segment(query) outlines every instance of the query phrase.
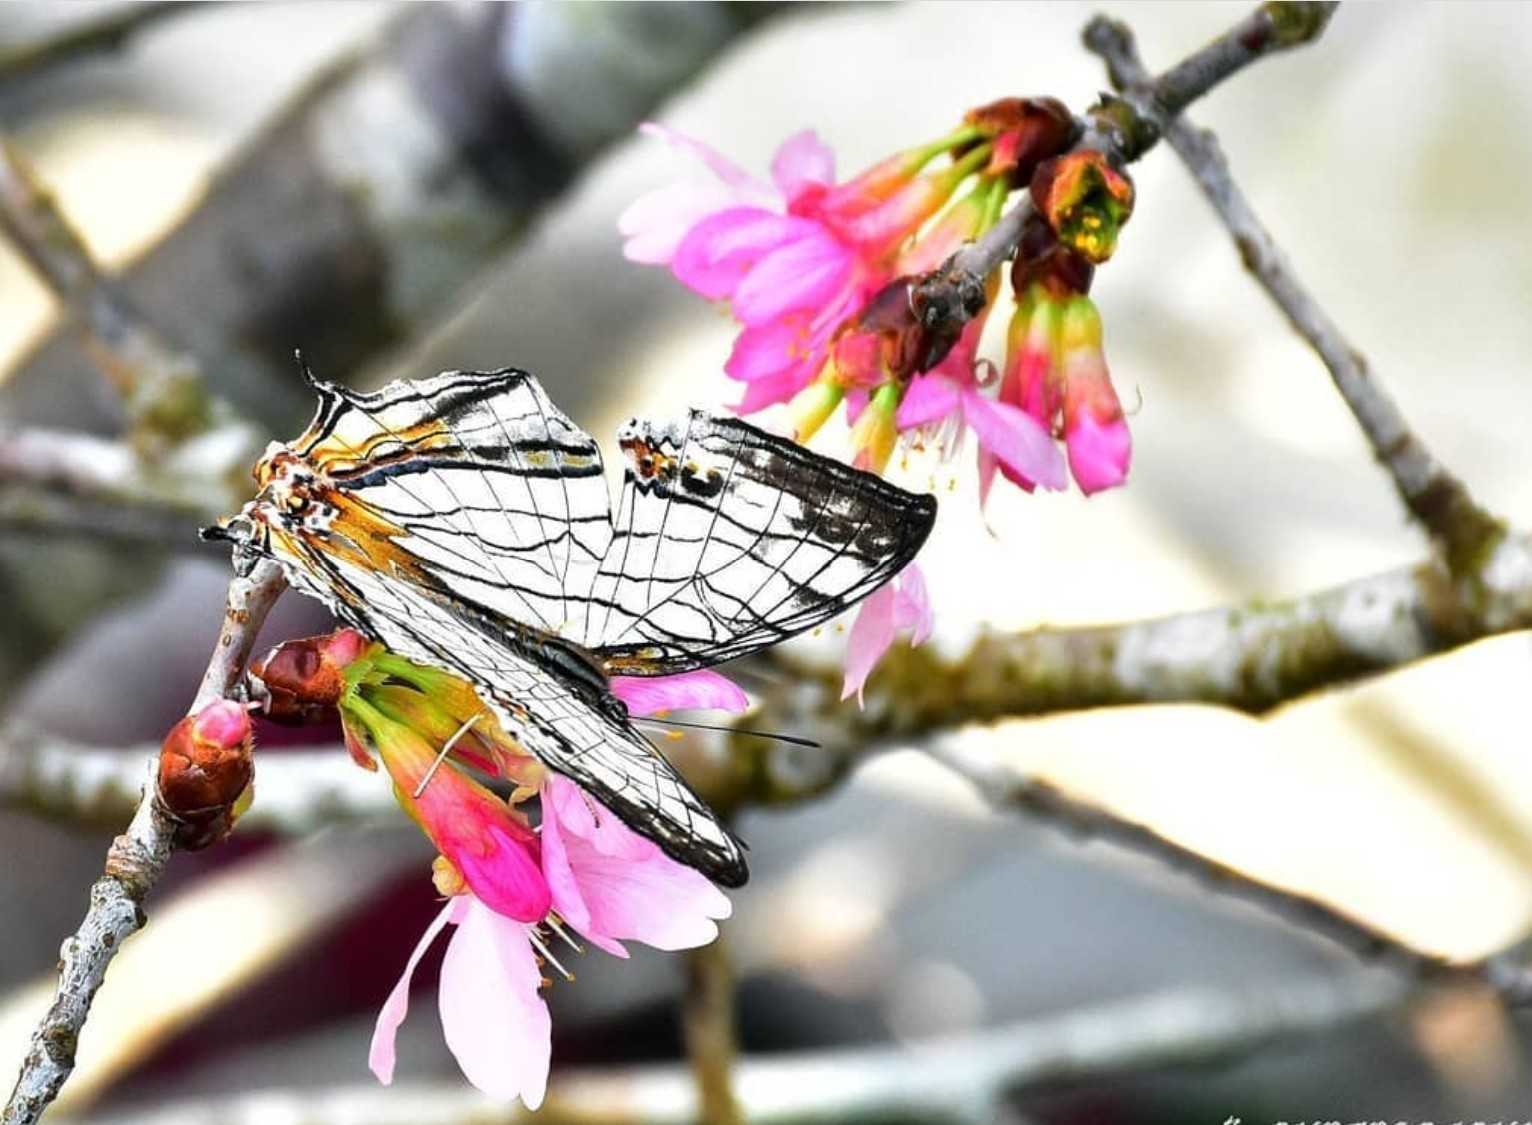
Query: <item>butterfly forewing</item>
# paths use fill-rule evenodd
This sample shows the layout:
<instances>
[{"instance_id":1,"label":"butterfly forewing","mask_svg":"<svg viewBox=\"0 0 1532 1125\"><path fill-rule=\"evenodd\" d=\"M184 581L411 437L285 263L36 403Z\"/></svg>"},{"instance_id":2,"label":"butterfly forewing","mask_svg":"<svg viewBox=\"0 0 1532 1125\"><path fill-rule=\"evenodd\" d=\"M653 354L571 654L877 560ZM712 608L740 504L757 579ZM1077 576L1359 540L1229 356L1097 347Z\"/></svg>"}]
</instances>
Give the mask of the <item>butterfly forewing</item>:
<instances>
[{"instance_id":1,"label":"butterfly forewing","mask_svg":"<svg viewBox=\"0 0 1532 1125\"><path fill-rule=\"evenodd\" d=\"M747 654L825 621L866 595L908 563L930 531L936 504L739 421L698 412L674 427L633 421L618 436L628 462L617 517L612 519L598 446L551 403L534 377L509 369L492 373L452 372L363 394L319 383L320 409L305 434L257 467L262 490L245 514L271 531L262 541L302 589L326 600L342 618L405 657L457 673L474 683L508 733L552 768L575 779L622 819L678 859L731 886L747 877L741 846L633 725L607 688L605 674L658 675L689 670Z\"/></svg>"}]
</instances>

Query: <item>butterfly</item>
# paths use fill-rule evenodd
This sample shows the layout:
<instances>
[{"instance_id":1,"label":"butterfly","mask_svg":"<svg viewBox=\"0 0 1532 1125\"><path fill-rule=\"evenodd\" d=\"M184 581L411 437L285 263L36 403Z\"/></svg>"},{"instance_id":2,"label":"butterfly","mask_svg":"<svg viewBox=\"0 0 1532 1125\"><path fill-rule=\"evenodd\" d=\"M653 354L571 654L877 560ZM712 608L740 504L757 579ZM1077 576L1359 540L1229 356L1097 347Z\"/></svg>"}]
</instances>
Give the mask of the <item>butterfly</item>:
<instances>
[{"instance_id":1,"label":"butterfly","mask_svg":"<svg viewBox=\"0 0 1532 1125\"><path fill-rule=\"evenodd\" d=\"M737 419L693 410L684 421L664 426L634 419L617 433L627 465L615 515L597 443L554 406L533 374L507 369L493 372L454 371L365 393L311 379L319 405L305 433L287 444L272 443L254 470L258 495L205 536L233 541L236 567L246 574L260 557L278 561L294 587L325 602L340 619L407 659L448 671L473 683L508 735L550 768L569 777L667 854L729 887L749 876L742 846L634 724L609 687L609 676L661 676L707 667L763 649L827 621L878 588L914 558L934 523L936 503Z\"/></svg>"}]
</instances>

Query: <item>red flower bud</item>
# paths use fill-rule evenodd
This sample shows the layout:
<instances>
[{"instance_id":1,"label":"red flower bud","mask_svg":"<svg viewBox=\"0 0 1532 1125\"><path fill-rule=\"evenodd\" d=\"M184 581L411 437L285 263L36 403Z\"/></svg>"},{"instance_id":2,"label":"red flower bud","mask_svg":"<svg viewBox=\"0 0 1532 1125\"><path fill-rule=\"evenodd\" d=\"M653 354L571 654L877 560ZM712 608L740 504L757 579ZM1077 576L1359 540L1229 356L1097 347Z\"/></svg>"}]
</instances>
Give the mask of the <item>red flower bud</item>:
<instances>
[{"instance_id":1,"label":"red flower bud","mask_svg":"<svg viewBox=\"0 0 1532 1125\"><path fill-rule=\"evenodd\" d=\"M1014 259L1011 278L1013 290L1019 299L1030 291L1034 285L1042 285L1049 295L1060 299L1089 292L1095 268L1090 260L1061 243L1046 219L1038 214L1032 214L1024 228Z\"/></svg>"},{"instance_id":2,"label":"red flower bud","mask_svg":"<svg viewBox=\"0 0 1532 1125\"><path fill-rule=\"evenodd\" d=\"M347 687L346 668L364 655L371 646L361 634L351 629L341 629L332 634L289 641L278 646L250 666L249 677L252 698L259 703L264 717L285 725L306 725L335 719L335 709Z\"/></svg>"},{"instance_id":3,"label":"red flower bud","mask_svg":"<svg viewBox=\"0 0 1532 1125\"><path fill-rule=\"evenodd\" d=\"M1128 177L1111 166L1104 154L1093 150L1079 150L1047 161L1038 167L1031 180L1030 191L1034 203L1063 244L1095 263L1107 260L1114 251L1119 230L1131 217L1134 201L1134 189Z\"/></svg>"},{"instance_id":4,"label":"red flower bud","mask_svg":"<svg viewBox=\"0 0 1532 1125\"><path fill-rule=\"evenodd\" d=\"M1013 188L1027 184L1039 162L1060 154L1073 140L1077 131L1073 116L1063 103L1051 97L1027 98L1009 97L969 110L964 121L979 129L981 136L992 139L995 144L985 173L991 175L1006 173Z\"/></svg>"},{"instance_id":5,"label":"red flower bud","mask_svg":"<svg viewBox=\"0 0 1532 1125\"><path fill-rule=\"evenodd\" d=\"M232 829L236 814L235 807L252 780L253 731L247 709L231 700L216 700L194 716L183 718L171 729L162 745L157 781L160 805L177 824L177 844L192 851L220 840Z\"/></svg>"}]
</instances>

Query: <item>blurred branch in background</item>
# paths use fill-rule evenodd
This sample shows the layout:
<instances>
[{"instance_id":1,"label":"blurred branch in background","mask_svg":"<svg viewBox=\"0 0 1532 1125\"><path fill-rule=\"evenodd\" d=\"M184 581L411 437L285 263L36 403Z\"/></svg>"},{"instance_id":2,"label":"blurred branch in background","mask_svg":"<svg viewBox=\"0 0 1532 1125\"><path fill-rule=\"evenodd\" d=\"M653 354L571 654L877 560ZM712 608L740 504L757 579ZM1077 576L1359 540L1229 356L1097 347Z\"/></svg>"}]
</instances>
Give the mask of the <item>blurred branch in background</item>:
<instances>
[{"instance_id":1,"label":"blurred branch in background","mask_svg":"<svg viewBox=\"0 0 1532 1125\"><path fill-rule=\"evenodd\" d=\"M222 168L193 212L121 276L139 308L204 360L212 391L277 433L303 420L310 402L291 365L292 351L300 346L321 376L348 380L365 363L448 312L459 288L497 256L606 144L629 133L659 100L684 83L733 38L777 10L771 4L537 5L406 5L375 41L328 66ZM2 394L13 404L57 394L80 378L80 353L57 333L8 377Z\"/></svg>"},{"instance_id":2,"label":"blurred branch in background","mask_svg":"<svg viewBox=\"0 0 1532 1125\"><path fill-rule=\"evenodd\" d=\"M796 1125L808 1122L895 1120L947 1125L990 1125L1007 1099L1060 1082L1086 1083L1137 1070L1228 1061L1277 1043L1331 1031L1392 1009L1402 1000L1402 988L1384 974L1358 973L1328 977L1310 976L1228 992L1186 989L912 1046L822 1051L741 1060L735 1078L744 1118L756 1125ZM704 1118L691 1074L680 1066L657 1066L563 1075L555 1080L545 1109L534 1115L493 1103L460 1084L275 1091L170 1106L148 1118L156 1125L261 1125L274 1120L300 1119L312 1125L462 1125L474 1123L538 1121L551 1125L596 1125L641 1121L649 1125L693 1125ZM91 1117L91 1125L121 1125L146 1117Z\"/></svg>"},{"instance_id":3,"label":"blurred branch in background","mask_svg":"<svg viewBox=\"0 0 1532 1125\"><path fill-rule=\"evenodd\" d=\"M213 423L213 409L198 361L147 321L118 285L101 274L85 244L12 141L0 135L0 228L41 280L55 294L81 332L87 355L112 384L125 404L130 441L150 456L177 442L206 430Z\"/></svg>"},{"instance_id":4,"label":"blurred branch in background","mask_svg":"<svg viewBox=\"0 0 1532 1125\"><path fill-rule=\"evenodd\" d=\"M123 943L146 923L143 902L162 874L174 845L176 827L160 806L156 781L159 756L155 753L148 762L148 776L131 823L109 850L104 874L91 889L89 909L77 932L63 942L57 990L52 1005L37 1027L10 1097L0 1117L0 1125L32 1125L55 1099L74 1066L79 1036L108 967ZM265 617L287 584L277 564L263 561L247 576L233 578L229 584L224 621L209 664L188 714L195 714L213 700L227 696L238 682Z\"/></svg>"},{"instance_id":5,"label":"blurred branch in background","mask_svg":"<svg viewBox=\"0 0 1532 1125\"><path fill-rule=\"evenodd\" d=\"M157 746L109 749L77 745L32 729L12 727L0 739L0 807L29 811L64 823L116 826L131 816L139 801L144 763L160 752ZM336 824L384 818L399 811L388 785L356 766L340 745L321 749L263 753L258 756L255 802L240 819L240 830L305 835Z\"/></svg>"},{"instance_id":6,"label":"blurred branch in background","mask_svg":"<svg viewBox=\"0 0 1532 1125\"><path fill-rule=\"evenodd\" d=\"M1233 236L1244 266L1280 308L1296 331L1320 356L1381 464L1387 469L1405 505L1440 546L1453 574L1473 577L1506 532L1503 524L1475 503L1464 484L1435 457L1409 425L1393 399L1331 317L1297 277L1292 266L1236 184L1215 136L1178 116L1186 101L1161 96L1163 78L1153 80L1139 57L1131 30L1120 22L1097 17L1084 32L1086 46L1104 59L1114 87L1125 94L1137 112L1165 135Z\"/></svg>"},{"instance_id":7,"label":"blurred branch in background","mask_svg":"<svg viewBox=\"0 0 1532 1125\"><path fill-rule=\"evenodd\" d=\"M1455 962L1417 949L1323 901L1267 883L1162 836L1149 827L1128 820L1041 780L974 754L935 745L927 753L969 781L994 808L1020 812L1076 838L1106 843L1153 860L1207 890L1252 904L1304 932L1333 941L1363 960L1379 963L1425 980L1458 980L1489 984L1510 1004L1532 1004L1532 968L1522 964L1517 953L1509 952L1470 962Z\"/></svg>"},{"instance_id":8,"label":"blurred branch in background","mask_svg":"<svg viewBox=\"0 0 1532 1125\"><path fill-rule=\"evenodd\" d=\"M685 951L686 983L682 1016L684 1041L691 1063L698 1104L698 1119L708 1125L743 1125L747 1118L736 1094L733 1074L738 1049L736 1023L736 981L724 923L717 938L709 944Z\"/></svg>"},{"instance_id":9,"label":"blurred branch in background","mask_svg":"<svg viewBox=\"0 0 1532 1125\"><path fill-rule=\"evenodd\" d=\"M167 18L188 13L198 6L197 0L179 0L179 2L145 2L125 4L113 8L99 16L75 22L58 34L31 42L0 48L0 84L20 82L60 66L94 54L122 49L131 38Z\"/></svg>"},{"instance_id":10,"label":"blurred branch in background","mask_svg":"<svg viewBox=\"0 0 1532 1125\"><path fill-rule=\"evenodd\" d=\"M243 471L249 451L249 429L233 424L182 442L155 459L146 459L127 444L82 433L36 428L11 430L0 425L0 526L43 534L75 534L140 541L168 549L197 549L197 528L238 505L248 478Z\"/></svg>"}]
</instances>

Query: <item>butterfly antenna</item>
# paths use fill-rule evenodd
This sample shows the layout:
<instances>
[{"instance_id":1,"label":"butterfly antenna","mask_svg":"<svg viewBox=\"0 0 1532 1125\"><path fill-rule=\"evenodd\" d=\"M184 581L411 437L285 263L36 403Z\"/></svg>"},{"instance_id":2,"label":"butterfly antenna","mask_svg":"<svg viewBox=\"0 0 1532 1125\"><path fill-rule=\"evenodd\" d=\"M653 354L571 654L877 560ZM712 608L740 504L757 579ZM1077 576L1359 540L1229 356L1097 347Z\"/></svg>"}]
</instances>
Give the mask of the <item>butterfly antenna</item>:
<instances>
[{"instance_id":1,"label":"butterfly antenna","mask_svg":"<svg viewBox=\"0 0 1532 1125\"><path fill-rule=\"evenodd\" d=\"M762 730L654 717L635 717L634 721L643 723L660 724L677 727L742 734L809 748L821 748L823 744L810 739Z\"/></svg>"},{"instance_id":2,"label":"butterfly antenna","mask_svg":"<svg viewBox=\"0 0 1532 1125\"><path fill-rule=\"evenodd\" d=\"M316 390L320 389L320 383L313 373L303 354L302 349L294 348L294 359L305 382L312 388Z\"/></svg>"}]
</instances>

